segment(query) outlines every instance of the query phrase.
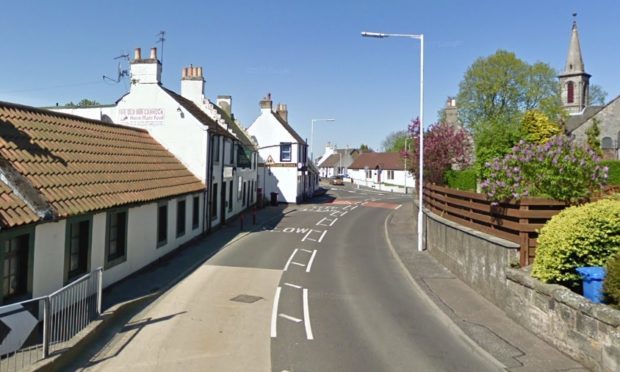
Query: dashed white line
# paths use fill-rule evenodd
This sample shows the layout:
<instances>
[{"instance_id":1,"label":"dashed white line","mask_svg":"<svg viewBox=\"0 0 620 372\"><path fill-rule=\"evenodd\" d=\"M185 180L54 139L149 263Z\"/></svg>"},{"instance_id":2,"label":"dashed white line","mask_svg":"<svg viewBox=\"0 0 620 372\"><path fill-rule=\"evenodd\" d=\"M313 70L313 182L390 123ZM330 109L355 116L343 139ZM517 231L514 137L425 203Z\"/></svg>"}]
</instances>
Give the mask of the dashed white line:
<instances>
[{"instance_id":1,"label":"dashed white line","mask_svg":"<svg viewBox=\"0 0 620 372\"><path fill-rule=\"evenodd\" d=\"M334 224L338 219L339 218L335 218L330 224L329 227L330 225L330 227L334 225Z\"/></svg>"},{"instance_id":2,"label":"dashed white line","mask_svg":"<svg viewBox=\"0 0 620 372\"><path fill-rule=\"evenodd\" d=\"M296 262L292 262L292 264L303 267L307 266L306 265L301 263Z\"/></svg>"},{"instance_id":3,"label":"dashed white line","mask_svg":"<svg viewBox=\"0 0 620 372\"><path fill-rule=\"evenodd\" d=\"M393 209L398 210L401 206L402 208L402 204L399 204L398 206Z\"/></svg>"},{"instance_id":4,"label":"dashed white line","mask_svg":"<svg viewBox=\"0 0 620 372\"><path fill-rule=\"evenodd\" d=\"M306 270L306 272L310 272L311 268L312 265L317 252L317 250L314 250L308 263Z\"/></svg>"},{"instance_id":5,"label":"dashed white line","mask_svg":"<svg viewBox=\"0 0 620 372\"><path fill-rule=\"evenodd\" d=\"M290 264L292 260L296 253L297 253L298 249L295 249L289 258L287 262L284 267L283 271L287 271Z\"/></svg>"},{"instance_id":6,"label":"dashed white line","mask_svg":"<svg viewBox=\"0 0 620 372\"><path fill-rule=\"evenodd\" d=\"M298 285L293 284L286 282L285 281L284 285L294 288L299 289L303 288L302 287Z\"/></svg>"},{"instance_id":7,"label":"dashed white line","mask_svg":"<svg viewBox=\"0 0 620 372\"><path fill-rule=\"evenodd\" d=\"M316 225L318 226L322 224L322 222L327 218L323 218L319 221L318 221Z\"/></svg>"},{"instance_id":8,"label":"dashed white line","mask_svg":"<svg viewBox=\"0 0 620 372\"><path fill-rule=\"evenodd\" d=\"M341 217L347 214L348 212L349 211L345 211L341 213Z\"/></svg>"},{"instance_id":9,"label":"dashed white line","mask_svg":"<svg viewBox=\"0 0 620 372\"><path fill-rule=\"evenodd\" d=\"M319 243L321 243L323 238L324 238L325 235L327 231L328 230L324 230L321 236L318 240Z\"/></svg>"},{"instance_id":10,"label":"dashed white line","mask_svg":"<svg viewBox=\"0 0 620 372\"><path fill-rule=\"evenodd\" d=\"M290 316L286 314L281 313L279 316L288 320L290 320L296 323L299 323L303 320L301 319Z\"/></svg>"},{"instance_id":11,"label":"dashed white line","mask_svg":"<svg viewBox=\"0 0 620 372\"><path fill-rule=\"evenodd\" d=\"M312 250L304 249L302 248L301 250L307 253L312 253L313 251Z\"/></svg>"},{"instance_id":12,"label":"dashed white line","mask_svg":"<svg viewBox=\"0 0 620 372\"><path fill-rule=\"evenodd\" d=\"M304 287L303 292L303 306L304 322L306 333L307 339L309 340L313 340L313 335L311 327L310 319L309 315L308 298L308 289Z\"/></svg>"},{"instance_id":13,"label":"dashed white line","mask_svg":"<svg viewBox=\"0 0 620 372\"><path fill-rule=\"evenodd\" d=\"M271 337L273 338L277 337L277 317L279 300L281 291L281 287L279 285L276 290L272 311L271 324Z\"/></svg>"},{"instance_id":14,"label":"dashed white line","mask_svg":"<svg viewBox=\"0 0 620 372\"><path fill-rule=\"evenodd\" d=\"M302 242L306 240L306 239L313 230L311 228L311 230L307 232L301 240Z\"/></svg>"}]
</instances>

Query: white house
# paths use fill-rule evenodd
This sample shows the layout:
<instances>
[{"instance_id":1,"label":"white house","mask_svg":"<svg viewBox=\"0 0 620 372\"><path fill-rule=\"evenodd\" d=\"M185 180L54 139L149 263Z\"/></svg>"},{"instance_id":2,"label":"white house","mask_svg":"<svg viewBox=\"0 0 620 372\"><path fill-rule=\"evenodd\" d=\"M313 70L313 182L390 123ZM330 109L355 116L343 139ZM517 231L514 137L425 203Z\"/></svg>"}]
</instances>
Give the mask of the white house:
<instances>
[{"instance_id":1,"label":"white house","mask_svg":"<svg viewBox=\"0 0 620 372\"><path fill-rule=\"evenodd\" d=\"M259 176L262 180L259 186L264 190L264 195L270 197L271 193L277 193L277 202L298 203L311 196L318 187L318 175L315 167L308 167L307 144L291 126L288 122L288 111L286 105L280 104L276 113L272 109L271 94L260 101L261 114L246 131L258 142L260 159L264 165L261 173L259 169Z\"/></svg>"},{"instance_id":2,"label":"white house","mask_svg":"<svg viewBox=\"0 0 620 372\"><path fill-rule=\"evenodd\" d=\"M360 154L352 164L348 167L348 174L353 183L374 188L381 190L407 193L409 189L415 188L415 180L412 174L406 170L406 166L400 154L395 152L390 153L366 152Z\"/></svg>"},{"instance_id":3,"label":"white house","mask_svg":"<svg viewBox=\"0 0 620 372\"><path fill-rule=\"evenodd\" d=\"M347 148L343 149L337 149L329 143L326 147L325 152L321 157L317 163L317 166L321 177L331 177L335 175L348 175L348 171L349 167L354 161L360 153L358 149L351 149Z\"/></svg>"},{"instance_id":4,"label":"white house","mask_svg":"<svg viewBox=\"0 0 620 372\"><path fill-rule=\"evenodd\" d=\"M204 78L200 67L183 68L181 84L181 95L161 86L161 64L157 57L156 48L152 48L150 58L142 58L141 51L138 47L131 62L131 84L130 91L118 100L115 105L90 108L50 108L56 111L66 112L144 129L180 160L195 176L208 185L209 193L205 196L203 209L207 223L206 229L219 225L233 215L246 208L255 199L256 179L258 160L255 149L250 142L242 143L234 132L236 124L229 114L204 98Z\"/></svg>"},{"instance_id":5,"label":"white house","mask_svg":"<svg viewBox=\"0 0 620 372\"><path fill-rule=\"evenodd\" d=\"M6 304L49 294L81 275L99 267L104 267L103 279L106 286L118 281L201 234L205 222L203 216L205 185L146 131L0 101L0 262L0 277L3 281L0 303Z\"/></svg>"}]
</instances>

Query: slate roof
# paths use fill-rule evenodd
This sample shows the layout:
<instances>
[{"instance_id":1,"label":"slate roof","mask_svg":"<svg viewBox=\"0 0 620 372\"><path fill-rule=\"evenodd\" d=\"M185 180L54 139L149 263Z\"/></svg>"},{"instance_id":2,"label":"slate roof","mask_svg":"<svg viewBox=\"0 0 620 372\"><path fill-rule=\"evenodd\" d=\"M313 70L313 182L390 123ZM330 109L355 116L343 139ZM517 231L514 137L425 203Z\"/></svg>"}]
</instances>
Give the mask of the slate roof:
<instances>
[{"instance_id":1,"label":"slate roof","mask_svg":"<svg viewBox=\"0 0 620 372\"><path fill-rule=\"evenodd\" d=\"M320 163L320 167L325 167L329 168L334 167L338 165L341 158L341 155L337 154L330 154L332 155L328 156L325 160Z\"/></svg>"},{"instance_id":2,"label":"slate roof","mask_svg":"<svg viewBox=\"0 0 620 372\"><path fill-rule=\"evenodd\" d=\"M237 123L220 107L216 104L211 102L211 103L220 116L224 119L230 128L244 146L255 149L255 145L244 131L240 129Z\"/></svg>"},{"instance_id":3,"label":"slate roof","mask_svg":"<svg viewBox=\"0 0 620 372\"><path fill-rule=\"evenodd\" d=\"M586 107L582 115L571 115L568 119L566 125L566 133L570 134L590 119L595 116L600 112L615 102L620 99L620 96L618 96L606 104L602 106L592 106Z\"/></svg>"},{"instance_id":4,"label":"slate roof","mask_svg":"<svg viewBox=\"0 0 620 372\"><path fill-rule=\"evenodd\" d=\"M388 170L403 170L404 163L399 152L394 152L383 153L375 152L367 152L365 153L361 153L357 158L348 168L351 169L364 169L366 166L370 169L375 169L378 165L381 169Z\"/></svg>"},{"instance_id":5,"label":"slate roof","mask_svg":"<svg viewBox=\"0 0 620 372\"><path fill-rule=\"evenodd\" d=\"M229 132L223 128L212 119L193 102L190 100L181 96L173 91L166 88L162 86L161 88L167 93L180 105L193 116L203 124L207 126L212 133L216 134L221 135L228 138L234 139L234 136Z\"/></svg>"},{"instance_id":6,"label":"slate roof","mask_svg":"<svg viewBox=\"0 0 620 372\"><path fill-rule=\"evenodd\" d=\"M132 128L0 101L0 228L5 229L43 220L63 218L135 203L142 203L188 193L203 191L206 186L184 167L178 160L143 129Z\"/></svg>"}]
</instances>

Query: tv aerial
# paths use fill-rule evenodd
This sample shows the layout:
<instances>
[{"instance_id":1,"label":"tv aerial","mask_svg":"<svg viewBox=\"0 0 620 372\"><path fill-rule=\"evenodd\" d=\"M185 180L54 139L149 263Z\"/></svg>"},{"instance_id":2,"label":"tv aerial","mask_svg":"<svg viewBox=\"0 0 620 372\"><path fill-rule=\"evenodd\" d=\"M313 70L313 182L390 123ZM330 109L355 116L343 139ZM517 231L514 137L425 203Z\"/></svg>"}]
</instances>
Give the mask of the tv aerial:
<instances>
[{"instance_id":1,"label":"tv aerial","mask_svg":"<svg viewBox=\"0 0 620 372\"><path fill-rule=\"evenodd\" d=\"M123 59L129 62L129 54L122 54L114 58L114 60L118 60L117 71L117 75L115 79L107 76L103 74L103 80L113 81L111 82L119 83L123 77L128 77L129 73L128 69L123 69L121 65L121 63Z\"/></svg>"}]
</instances>

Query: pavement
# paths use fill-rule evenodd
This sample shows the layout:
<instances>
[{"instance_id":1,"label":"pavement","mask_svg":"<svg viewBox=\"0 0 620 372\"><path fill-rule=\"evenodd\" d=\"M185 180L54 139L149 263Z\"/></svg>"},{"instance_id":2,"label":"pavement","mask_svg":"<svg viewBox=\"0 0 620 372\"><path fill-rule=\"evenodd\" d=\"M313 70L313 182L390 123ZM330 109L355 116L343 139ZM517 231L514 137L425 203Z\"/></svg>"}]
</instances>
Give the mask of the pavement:
<instances>
[{"instance_id":1,"label":"pavement","mask_svg":"<svg viewBox=\"0 0 620 372\"><path fill-rule=\"evenodd\" d=\"M412 203L407 203L392 213L385 226L390 248L405 270L412 284L428 296L428 300L454 324L473 345L494 358L504 370L515 371L587 371L584 367L563 354L511 320L498 308L471 289L435 260L426 252L417 252L414 247L416 239L413 224L415 218ZM43 361L32 367L43 370L72 370L88 361L98 348L103 347L116 333L121 332L128 321L169 289L178 283L216 253L233 242L260 228L267 223L276 223L286 214L297 209L295 205L280 205L276 207L271 206L258 210L255 225L250 214L246 213L243 231L238 216L213 233L190 242L176 251L104 290L102 319L93 323L80 334L71 350Z\"/></svg>"},{"instance_id":2,"label":"pavement","mask_svg":"<svg viewBox=\"0 0 620 372\"><path fill-rule=\"evenodd\" d=\"M408 273L412 283L425 293L438 309L444 313L471 340L479 347L502 364L504 369L510 371L588 371L582 365L565 355L510 319L504 312L476 292L439 263L426 251L418 252L415 247L416 233L414 226L415 217L412 203L407 203L393 213L386 226L391 247Z\"/></svg>"}]
</instances>

